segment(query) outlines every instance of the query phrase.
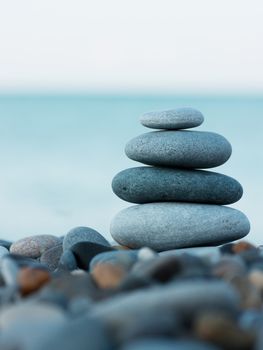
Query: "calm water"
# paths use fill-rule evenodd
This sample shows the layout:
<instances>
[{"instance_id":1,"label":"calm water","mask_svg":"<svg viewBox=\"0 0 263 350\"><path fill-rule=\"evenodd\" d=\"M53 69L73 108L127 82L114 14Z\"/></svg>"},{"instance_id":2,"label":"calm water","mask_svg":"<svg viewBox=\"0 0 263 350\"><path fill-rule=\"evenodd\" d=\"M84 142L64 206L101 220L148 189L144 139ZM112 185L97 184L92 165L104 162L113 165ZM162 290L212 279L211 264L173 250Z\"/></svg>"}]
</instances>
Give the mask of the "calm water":
<instances>
[{"instance_id":1,"label":"calm water","mask_svg":"<svg viewBox=\"0 0 263 350\"><path fill-rule=\"evenodd\" d=\"M196 107L204 113L206 119L204 125L198 129L222 133L233 145L233 154L228 163L214 170L236 177L244 187L244 195L240 202L233 205L246 213L252 224L250 239L257 243L263 243L262 197L263 157L262 153L263 143L262 135L263 125L263 97L233 97L157 96L153 97L135 96L118 97L102 96L0 96L0 159L1 163L0 182L0 234L1 238L14 239L27 235L47 233L61 235L74 226L85 225L93 227L108 237L110 220L119 210L130 205L115 197L111 190L111 179L119 171L138 164L126 158L124 154L124 146L131 138L148 130L139 125L138 119L141 113L151 110L184 106Z\"/></svg>"}]
</instances>

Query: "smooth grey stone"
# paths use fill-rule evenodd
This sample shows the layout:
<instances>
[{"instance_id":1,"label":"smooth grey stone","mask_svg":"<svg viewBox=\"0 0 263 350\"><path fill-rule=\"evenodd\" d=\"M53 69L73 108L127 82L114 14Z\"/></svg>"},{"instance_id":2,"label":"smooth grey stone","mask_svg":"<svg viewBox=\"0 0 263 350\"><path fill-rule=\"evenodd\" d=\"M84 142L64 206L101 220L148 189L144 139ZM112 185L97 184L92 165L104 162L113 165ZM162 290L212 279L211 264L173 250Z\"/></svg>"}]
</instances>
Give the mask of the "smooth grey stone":
<instances>
[{"instance_id":1,"label":"smooth grey stone","mask_svg":"<svg viewBox=\"0 0 263 350\"><path fill-rule=\"evenodd\" d=\"M17 263L12 259L8 256L4 256L6 257L2 258L1 265L1 274L6 285L11 286L16 286L17 284L17 278L19 270L19 267Z\"/></svg>"},{"instance_id":2,"label":"smooth grey stone","mask_svg":"<svg viewBox=\"0 0 263 350\"><path fill-rule=\"evenodd\" d=\"M63 327L57 331L50 330L49 336L42 337L38 343L35 347L31 347L27 350L69 350L85 350L89 349L94 350L112 350L112 347L110 339L106 331L104 326L97 319L92 319L88 316L84 316L70 321Z\"/></svg>"},{"instance_id":3,"label":"smooth grey stone","mask_svg":"<svg viewBox=\"0 0 263 350\"><path fill-rule=\"evenodd\" d=\"M10 248L10 253L20 255L31 258L38 258L48 249L60 243L60 242L59 238L52 235L35 235L37 236L32 236L23 238L13 243Z\"/></svg>"},{"instance_id":4,"label":"smooth grey stone","mask_svg":"<svg viewBox=\"0 0 263 350\"><path fill-rule=\"evenodd\" d=\"M50 271L53 271L58 267L61 256L63 252L62 243L61 241L59 244L47 250L41 255L40 260L41 263L47 266Z\"/></svg>"},{"instance_id":5,"label":"smooth grey stone","mask_svg":"<svg viewBox=\"0 0 263 350\"><path fill-rule=\"evenodd\" d=\"M76 227L69 231L65 236L63 242L63 249L64 251L68 250L75 244L79 242L91 242L109 246L109 242L98 232L91 228L87 227Z\"/></svg>"},{"instance_id":6,"label":"smooth grey stone","mask_svg":"<svg viewBox=\"0 0 263 350\"><path fill-rule=\"evenodd\" d=\"M0 246L2 246L8 249L8 251L13 242L1 239L0 240Z\"/></svg>"},{"instance_id":7,"label":"smooth grey stone","mask_svg":"<svg viewBox=\"0 0 263 350\"><path fill-rule=\"evenodd\" d=\"M132 248L138 248L146 246L158 251L188 247L210 245L219 245L223 243L241 238L248 234L250 227L247 217L241 212L235 209L223 206L204 204L176 203L157 203L145 204L133 206L123 210L116 215L111 224L111 234L116 241L125 246Z\"/></svg>"},{"instance_id":8,"label":"smooth grey stone","mask_svg":"<svg viewBox=\"0 0 263 350\"><path fill-rule=\"evenodd\" d=\"M96 265L105 263L108 264L119 265L128 270L129 270L138 259L137 255L138 251L134 250L130 251L123 251L122 250L118 251L104 252L96 255L91 261L89 266L91 271L93 270Z\"/></svg>"},{"instance_id":9,"label":"smooth grey stone","mask_svg":"<svg viewBox=\"0 0 263 350\"><path fill-rule=\"evenodd\" d=\"M160 338L152 337L154 338L143 339L131 342L120 349L123 350L220 350L219 348L211 344L205 343L198 340L176 340Z\"/></svg>"},{"instance_id":10,"label":"smooth grey stone","mask_svg":"<svg viewBox=\"0 0 263 350\"><path fill-rule=\"evenodd\" d=\"M230 204L236 202L242 197L243 191L242 187L239 182L231 177L221 174L213 172L198 170L192 170L151 167L146 166L127 169L117 174L112 181L112 188L114 193L122 199L129 202L141 204L143 203L172 201L179 202L203 203L214 204Z\"/></svg>"},{"instance_id":11,"label":"smooth grey stone","mask_svg":"<svg viewBox=\"0 0 263 350\"><path fill-rule=\"evenodd\" d=\"M78 268L76 259L72 251L71 250L67 250L65 251L64 251L60 258L59 265L58 263L58 268L63 269L70 271L72 271Z\"/></svg>"},{"instance_id":12,"label":"smooth grey stone","mask_svg":"<svg viewBox=\"0 0 263 350\"><path fill-rule=\"evenodd\" d=\"M0 264L1 266L1 261L3 257L10 254L8 249L3 246L0 246Z\"/></svg>"},{"instance_id":13,"label":"smooth grey stone","mask_svg":"<svg viewBox=\"0 0 263 350\"><path fill-rule=\"evenodd\" d=\"M176 314L183 322L191 320L201 312L209 311L211 310L215 311L219 310L226 313L231 317L235 317L239 309L240 298L235 289L228 284L222 281L212 280L194 280L196 281L186 280L187 281L167 284L164 286L158 286L137 291L117 296L108 300L102 301L90 310L91 315L102 320L108 327L110 332L118 339L122 339L123 334L130 326L133 320L138 320L143 315L154 312L158 315L172 312Z\"/></svg>"},{"instance_id":14,"label":"smooth grey stone","mask_svg":"<svg viewBox=\"0 0 263 350\"><path fill-rule=\"evenodd\" d=\"M66 314L60 309L52 305L52 306L46 303L36 303L28 301L30 302L21 302L17 304L7 306L0 311L1 340L5 341L8 343L20 346L22 350L33 349L35 345L39 342L41 337L49 337L50 331L56 331L66 323Z\"/></svg>"},{"instance_id":15,"label":"smooth grey stone","mask_svg":"<svg viewBox=\"0 0 263 350\"><path fill-rule=\"evenodd\" d=\"M179 129L183 129L196 127L202 124L204 120L204 117L201 112L193 108L187 107L172 109L160 111L156 111L144 113L140 119L141 124L149 128L158 129L170 129L174 130Z\"/></svg>"},{"instance_id":16,"label":"smooth grey stone","mask_svg":"<svg viewBox=\"0 0 263 350\"><path fill-rule=\"evenodd\" d=\"M222 136L218 134L210 132L190 131L181 130L177 131L156 131L143 134L131 140L126 146L125 151L127 156L131 159L148 165L189 168L212 168L223 164L228 160L231 155L232 149L230 143Z\"/></svg>"}]
</instances>

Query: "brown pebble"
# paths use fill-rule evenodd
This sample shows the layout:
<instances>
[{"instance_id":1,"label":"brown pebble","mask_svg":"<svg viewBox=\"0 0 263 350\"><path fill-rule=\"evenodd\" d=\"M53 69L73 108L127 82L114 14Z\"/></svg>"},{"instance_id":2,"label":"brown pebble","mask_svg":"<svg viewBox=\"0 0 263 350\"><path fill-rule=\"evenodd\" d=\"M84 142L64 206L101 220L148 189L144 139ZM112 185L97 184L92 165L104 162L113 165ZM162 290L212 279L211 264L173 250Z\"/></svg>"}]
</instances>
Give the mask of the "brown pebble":
<instances>
[{"instance_id":1,"label":"brown pebble","mask_svg":"<svg viewBox=\"0 0 263 350\"><path fill-rule=\"evenodd\" d=\"M49 272L45 270L41 269L36 269L28 267L25 267L20 270L18 274L18 278L17 279L21 294L24 296L28 295L38 290L48 282L49 282L51 278Z\"/></svg>"},{"instance_id":2,"label":"brown pebble","mask_svg":"<svg viewBox=\"0 0 263 350\"><path fill-rule=\"evenodd\" d=\"M244 330L240 328L228 317L226 315L214 313L207 313L199 316L194 325L194 331L197 337L202 340L208 342L212 343L220 347L220 349L229 350L251 350L254 348L255 340L255 335L249 331Z\"/></svg>"},{"instance_id":3,"label":"brown pebble","mask_svg":"<svg viewBox=\"0 0 263 350\"><path fill-rule=\"evenodd\" d=\"M248 242L246 241L243 241L239 242L233 245L232 248L233 253L238 254L245 251L253 249L256 249L256 247Z\"/></svg>"},{"instance_id":4,"label":"brown pebble","mask_svg":"<svg viewBox=\"0 0 263 350\"><path fill-rule=\"evenodd\" d=\"M260 292L263 292L263 272L258 270L252 270L249 274L248 279L249 277L249 280L256 288L260 290Z\"/></svg>"},{"instance_id":5,"label":"brown pebble","mask_svg":"<svg viewBox=\"0 0 263 350\"><path fill-rule=\"evenodd\" d=\"M91 275L99 288L106 289L114 288L118 287L121 282L125 276L126 274L125 270L120 266L111 264L107 264L105 263L103 264L97 264L92 271Z\"/></svg>"},{"instance_id":6,"label":"brown pebble","mask_svg":"<svg viewBox=\"0 0 263 350\"><path fill-rule=\"evenodd\" d=\"M230 281L232 285L236 288L239 293L241 300L241 305L240 303L241 308L246 309L254 308L259 309L261 309L262 298L261 297L260 291L249 281L248 277L241 277L236 276Z\"/></svg>"}]
</instances>

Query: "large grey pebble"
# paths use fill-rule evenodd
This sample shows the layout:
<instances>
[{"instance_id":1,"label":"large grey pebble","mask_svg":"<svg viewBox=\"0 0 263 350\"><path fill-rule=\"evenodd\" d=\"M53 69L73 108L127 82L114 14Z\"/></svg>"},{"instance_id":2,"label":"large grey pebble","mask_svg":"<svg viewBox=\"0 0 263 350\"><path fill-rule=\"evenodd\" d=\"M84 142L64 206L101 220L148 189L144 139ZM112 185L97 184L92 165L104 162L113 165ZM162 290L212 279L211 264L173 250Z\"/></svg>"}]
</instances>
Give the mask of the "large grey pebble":
<instances>
[{"instance_id":1,"label":"large grey pebble","mask_svg":"<svg viewBox=\"0 0 263 350\"><path fill-rule=\"evenodd\" d=\"M243 191L242 187L239 182L231 177L221 174L213 172L198 170L192 170L151 167L137 167L124 170L116 175L112 182L112 188L115 194L125 201L142 204L140 203L161 202L166 201L203 203L218 204L230 204L236 202L242 197Z\"/></svg>"},{"instance_id":2,"label":"large grey pebble","mask_svg":"<svg viewBox=\"0 0 263 350\"><path fill-rule=\"evenodd\" d=\"M13 242L2 239L0 239L0 246L2 246L8 249L9 249L12 244L12 243Z\"/></svg>"},{"instance_id":3,"label":"large grey pebble","mask_svg":"<svg viewBox=\"0 0 263 350\"><path fill-rule=\"evenodd\" d=\"M133 248L138 248L146 246L158 251L179 248L209 245L218 245L223 243L241 238L248 234L250 227L247 217L241 212L235 209L223 206L204 204L176 203L152 203L133 206L123 210L116 215L111 224L111 233L114 239L121 244Z\"/></svg>"},{"instance_id":4,"label":"large grey pebble","mask_svg":"<svg viewBox=\"0 0 263 350\"><path fill-rule=\"evenodd\" d=\"M222 136L218 134L210 132L190 131L181 130L179 131L160 131L145 133L131 140L126 146L125 151L127 156L131 159L148 165L189 168L212 168L223 164L228 160L231 155L232 149L230 143Z\"/></svg>"},{"instance_id":5,"label":"large grey pebble","mask_svg":"<svg viewBox=\"0 0 263 350\"><path fill-rule=\"evenodd\" d=\"M41 256L46 250L60 243L60 239L59 238L52 235L35 235L37 236L32 236L21 239L15 242L11 245L10 250L11 253L21 255L27 257L33 258L37 258Z\"/></svg>"},{"instance_id":6,"label":"large grey pebble","mask_svg":"<svg viewBox=\"0 0 263 350\"><path fill-rule=\"evenodd\" d=\"M141 290L118 296L109 300L103 301L94 307L90 312L94 317L98 317L108 325L109 329L118 339L122 338L122 335L131 324L133 320L139 319L142 315L155 312L157 318L159 313L173 312L183 320L188 321L194 317L200 312L211 310L218 310L228 313L231 317L236 315L238 311L240 301L237 292L229 285L222 281L205 281L200 280L192 281L187 281L168 284L163 287L157 286L150 289Z\"/></svg>"},{"instance_id":7,"label":"large grey pebble","mask_svg":"<svg viewBox=\"0 0 263 350\"><path fill-rule=\"evenodd\" d=\"M107 334L105 328L99 321L95 319L91 319L87 316L72 320L67 323L64 327L57 331L50 330L49 336L43 337L40 340L37 346L31 347L27 350L69 350L85 350L89 349L94 350L112 350L112 347L110 339Z\"/></svg>"},{"instance_id":8,"label":"large grey pebble","mask_svg":"<svg viewBox=\"0 0 263 350\"><path fill-rule=\"evenodd\" d=\"M50 271L53 271L58 267L61 256L63 252L62 243L62 242L57 245L47 250L41 255L40 262L47 266Z\"/></svg>"},{"instance_id":9,"label":"large grey pebble","mask_svg":"<svg viewBox=\"0 0 263 350\"><path fill-rule=\"evenodd\" d=\"M91 242L109 246L109 243L100 233L93 229L88 227L76 227L69 231L65 236L63 242L63 249L64 251L68 250L75 244L79 242Z\"/></svg>"},{"instance_id":10,"label":"large grey pebble","mask_svg":"<svg viewBox=\"0 0 263 350\"><path fill-rule=\"evenodd\" d=\"M196 340L173 340L161 338L157 338L153 338L145 339L134 341L128 344L121 348L121 350L219 350L219 348L211 344L206 343Z\"/></svg>"},{"instance_id":11,"label":"large grey pebble","mask_svg":"<svg viewBox=\"0 0 263 350\"><path fill-rule=\"evenodd\" d=\"M187 107L172 109L160 111L156 111L144 113L140 119L142 125L150 128L157 129L183 129L196 127L202 124L204 120L204 117L201 112L193 108Z\"/></svg>"},{"instance_id":12,"label":"large grey pebble","mask_svg":"<svg viewBox=\"0 0 263 350\"><path fill-rule=\"evenodd\" d=\"M41 337L48 337L51 331L56 331L66 323L66 315L62 310L54 306L45 303L21 302L21 303L8 306L2 309L0 313L1 340L8 343L21 346L21 350L32 348L38 343Z\"/></svg>"}]
</instances>

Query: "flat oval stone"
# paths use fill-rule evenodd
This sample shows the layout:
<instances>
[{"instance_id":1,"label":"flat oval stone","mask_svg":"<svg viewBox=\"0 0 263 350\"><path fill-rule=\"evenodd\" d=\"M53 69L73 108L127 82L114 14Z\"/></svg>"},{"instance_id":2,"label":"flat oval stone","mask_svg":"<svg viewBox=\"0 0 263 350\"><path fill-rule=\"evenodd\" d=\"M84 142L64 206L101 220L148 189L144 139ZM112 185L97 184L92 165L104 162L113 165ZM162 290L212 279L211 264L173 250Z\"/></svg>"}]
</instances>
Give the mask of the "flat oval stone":
<instances>
[{"instance_id":1,"label":"flat oval stone","mask_svg":"<svg viewBox=\"0 0 263 350\"><path fill-rule=\"evenodd\" d=\"M19 240L13 243L10 248L10 252L14 254L20 255L31 258L37 258L41 256L46 250L60 243L60 239L59 238L52 235L37 235L35 236L27 237Z\"/></svg>"},{"instance_id":2,"label":"flat oval stone","mask_svg":"<svg viewBox=\"0 0 263 350\"><path fill-rule=\"evenodd\" d=\"M81 242L90 242L99 244L107 246L109 246L109 243L100 233L93 229L89 227L78 227L71 229L65 236L63 240L63 251L69 250L74 244Z\"/></svg>"},{"instance_id":3,"label":"flat oval stone","mask_svg":"<svg viewBox=\"0 0 263 350\"><path fill-rule=\"evenodd\" d=\"M179 129L183 129L196 127L202 124L204 120L202 113L195 109L188 107L172 109L167 110L144 113L140 119L142 125L150 128L157 129L170 129L174 130Z\"/></svg>"},{"instance_id":4,"label":"flat oval stone","mask_svg":"<svg viewBox=\"0 0 263 350\"><path fill-rule=\"evenodd\" d=\"M148 165L189 168L210 168L222 165L228 160L231 155L232 149L230 143L222 136L218 134L210 132L190 131L181 130L177 131L156 131L143 134L133 139L126 145L125 152L127 156L131 159Z\"/></svg>"},{"instance_id":5,"label":"flat oval stone","mask_svg":"<svg viewBox=\"0 0 263 350\"><path fill-rule=\"evenodd\" d=\"M204 204L176 203L152 203L133 206L123 210L116 215L111 224L111 234L116 241L131 248L138 248L146 246L158 251L187 247L199 246L218 245L223 243L241 238L248 234L250 227L247 217L241 212L235 209L223 206Z\"/></svg>"},{"instance_id":6,"label":"flat oval stone","mask_svg":"<svg viewBox=\"0 0 263 350\"><path fill-rule=\"evenodd\" d=\"M124 170L116 175L112 182L112 188L114 193L122 199L126 201L139 204L144 203L168 201L201 203L218 204L230 204L236 202L242 197L243 191L242 187L238 181L228 176L213 172L198 170L192 170L151 167L137 167Z\"/></svg>"}]
</instances>

